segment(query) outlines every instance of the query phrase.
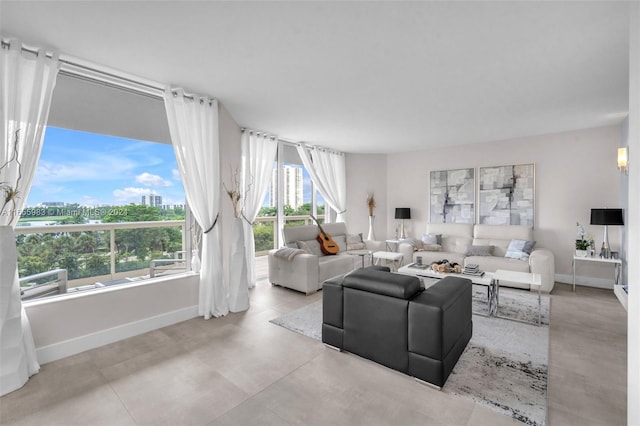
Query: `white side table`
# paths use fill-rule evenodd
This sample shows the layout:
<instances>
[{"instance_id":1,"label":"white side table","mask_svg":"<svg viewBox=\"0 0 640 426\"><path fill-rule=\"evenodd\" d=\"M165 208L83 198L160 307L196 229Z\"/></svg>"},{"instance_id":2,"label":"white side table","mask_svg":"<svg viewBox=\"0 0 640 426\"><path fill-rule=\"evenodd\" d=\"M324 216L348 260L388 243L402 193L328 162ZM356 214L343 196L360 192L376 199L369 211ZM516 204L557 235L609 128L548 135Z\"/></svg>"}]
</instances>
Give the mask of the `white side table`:
<instances>
[{"instance_id":1,"label":"white side table","mask_svg":"<svg viewBox=\"0 0 640 426\"><path fill-rule=\"evenodd\" d=\"M584 257L576 256L574 253L573 258L573 292L575 292L576 278L576 265L577 261L583 261L596 263L603 264L614 264L614 285L619 284L620 280L622 260L618 259L611 259L596 257L589 257L591 256Z\"/></svg>"},{"instance_id":2,"label":"white side table","mask_svg":"<svg viewBox=\"0 0 640 426\"><path fill-rule=\"evenodd\" d=\"M397 252L398 250L399 244L401 240L397 239L388 239L386 240L385 241L386 249L390 252Z\"/></svg>"},{"instance_id":3,"label":"white side table","mask_svg":"<svg viewBox=\"0 0 640 426\"><path fill-rule=\"evenodd\" d=\"M397 271L403 260L403 256L401 253L393 252L378 251L378 252L373 253L373 260L374 264L379 265L381 260L383 259L387 261L391 261L393 270Z\"/></svg>"}]
</instances>

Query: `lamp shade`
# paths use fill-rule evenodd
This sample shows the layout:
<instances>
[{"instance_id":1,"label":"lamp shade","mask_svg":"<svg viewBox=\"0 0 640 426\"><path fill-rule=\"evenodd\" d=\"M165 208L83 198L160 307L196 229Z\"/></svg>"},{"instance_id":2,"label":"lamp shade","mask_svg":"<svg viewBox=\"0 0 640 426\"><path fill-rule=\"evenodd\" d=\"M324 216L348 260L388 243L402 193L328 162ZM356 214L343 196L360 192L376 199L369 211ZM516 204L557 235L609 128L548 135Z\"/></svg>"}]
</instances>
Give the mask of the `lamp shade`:
<instances>
[{"instance_id":1,"label":"lamp shade","mask_svg":"<svg viewBox=\"0 0 640 426\"><path fill-rule=\"evenodd\" d=\"M606 209L591 209L591 218L590 225L624 225L623 214L623 210L614 208L610 209L604 208Z\"/></svg>"},{"instance_id":2,"label":"lamp shade","mask_svg":"<svg viewBox=\"0 0 640 426\"><path fill-rule=\"evenodd\" d=\"M395 211L395 219L411 219L410 208L396 208Z\"/></svg>"}]
</instances>

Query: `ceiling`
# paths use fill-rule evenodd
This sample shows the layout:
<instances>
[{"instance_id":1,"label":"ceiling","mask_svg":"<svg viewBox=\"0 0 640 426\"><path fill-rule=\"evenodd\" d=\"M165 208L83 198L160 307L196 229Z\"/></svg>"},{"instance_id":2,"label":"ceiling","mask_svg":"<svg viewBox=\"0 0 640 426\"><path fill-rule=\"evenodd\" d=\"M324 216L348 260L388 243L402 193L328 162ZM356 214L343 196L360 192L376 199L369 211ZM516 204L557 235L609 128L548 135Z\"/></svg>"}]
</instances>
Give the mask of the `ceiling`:
<instances>
[{"instance_id":1,"label":"ceiling","mask_svg":"<svg viewBox=\"0 0 640 426\"><path fill-rule=\"evenodd\" d=\"M190 91L216 96L241 126L277 134L286 139L306 142L355 153L391 153L528 136L621 123L628 111L629 17L627 2L508 2L498 1L444 2L322 2L106 1L1 1L0 6L2 36L17 36L30 45L56 47L63 53L163 83L172 83Z\"/></svg>"}]
</instances>

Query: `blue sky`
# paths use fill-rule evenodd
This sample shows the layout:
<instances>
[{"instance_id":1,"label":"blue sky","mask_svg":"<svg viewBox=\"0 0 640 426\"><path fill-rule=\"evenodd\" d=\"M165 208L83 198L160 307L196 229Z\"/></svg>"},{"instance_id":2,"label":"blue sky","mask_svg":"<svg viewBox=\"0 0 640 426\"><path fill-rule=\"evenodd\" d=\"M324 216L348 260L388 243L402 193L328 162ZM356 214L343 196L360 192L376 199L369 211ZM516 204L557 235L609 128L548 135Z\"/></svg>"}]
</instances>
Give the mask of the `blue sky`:
<instances>
[{"instance_id":1,"label":"blue sky","mask_svg":"<svg viewBox=\"0 0 640 426\"><path fill-rule=\"evenodd\" d=\"M136 140L52 127L48 127L46 133L41 156L31 190L26 205L33 206L43 202L63 202L91 206L106 204L110 205L139 204L143 195L154 194L163 196L163 204L184 204L184 191L181 183L173 150L171 145Z\"/></svg>"},{"instance_id":2,"label":"blue sky","mask_svg":"<svg viewBox=\"0 0 640 426\"><path fill-rule=\"evenodd\" d=\"M41 155L26 206L34 206L44 202L55 202L76 203L85 206L140 204L142 195L156 194L163 197L163 204L184 204L185 198L172 146L165 144L149 142L54 127L47 127ZM310 202L310 177L303 168L304 202ZM264 204L269 204L266 196Z\"/></svg>"}]
</instances>

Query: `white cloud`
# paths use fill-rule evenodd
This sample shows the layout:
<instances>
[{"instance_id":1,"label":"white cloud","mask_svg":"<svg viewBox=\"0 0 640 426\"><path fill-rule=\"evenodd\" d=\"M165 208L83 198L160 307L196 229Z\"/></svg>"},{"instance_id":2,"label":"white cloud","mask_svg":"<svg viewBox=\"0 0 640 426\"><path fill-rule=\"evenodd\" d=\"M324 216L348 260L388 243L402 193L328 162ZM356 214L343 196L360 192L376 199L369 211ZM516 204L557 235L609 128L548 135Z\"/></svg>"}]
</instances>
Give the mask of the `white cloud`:
<instances>
[{"instance_id":1,"label":"white cloud","mask_svg":"<svg viewBox=\"0 0 640 426\"><path fill-rule=\"evenodd\" d=\"M145 172L136 176L135 180L136 182L148 187L168 187L174 185L170 181L166 180L159 176Z\"/></svg>"},{"instance_id":2,"label":"white cloud","mask_svg":"<svg viewBox=\"0 0 640 426\"><path fill-rule=\"evenodd\" d=\"M128 187L123 189L117 189L113 191L113 195L119 203L131 203L131 202L139 204L141 201L141 195L151 195L153 192L150 188L144 188Z\"/></svg>"},{"instance_id":3,"label":"white cloud","mask_svg":"<svg viewBox=\"0 0 640 426\"><path fill-rule=\"evenodd\" d=\"M70 161L66 163L45 161L40 161L36 173L36 180L35 185L55 182L58 183L74 181L92 181L99 180L101 181L121 179L123 175L132 170L136 167L136 163L128 159L110 155L96 155L95 157L83 159L81 162L76 162Z\"/></svg>"},{"instance_id":4,"label":"white cloud","mask_svg":"<svg viewBox=\"0 0 640 426\"><path fill-rule=\"evenodd\" d=\"M174 180L181 181L181 178L180 173L178 169L172 169L172 176Z\"/></svg>"}]
</instances>

